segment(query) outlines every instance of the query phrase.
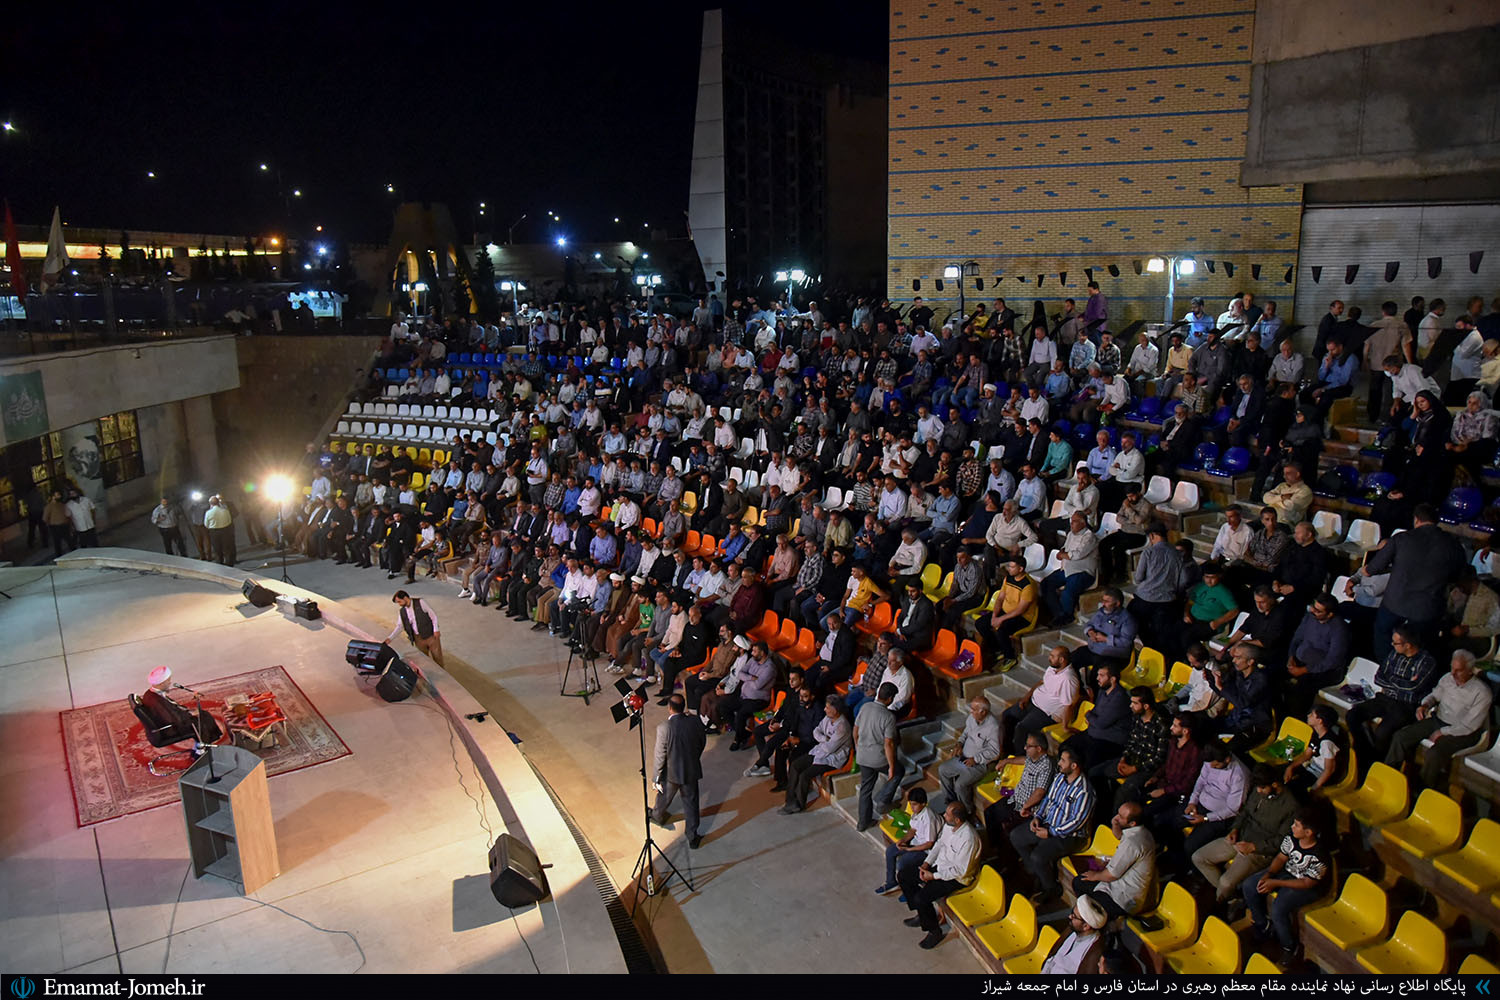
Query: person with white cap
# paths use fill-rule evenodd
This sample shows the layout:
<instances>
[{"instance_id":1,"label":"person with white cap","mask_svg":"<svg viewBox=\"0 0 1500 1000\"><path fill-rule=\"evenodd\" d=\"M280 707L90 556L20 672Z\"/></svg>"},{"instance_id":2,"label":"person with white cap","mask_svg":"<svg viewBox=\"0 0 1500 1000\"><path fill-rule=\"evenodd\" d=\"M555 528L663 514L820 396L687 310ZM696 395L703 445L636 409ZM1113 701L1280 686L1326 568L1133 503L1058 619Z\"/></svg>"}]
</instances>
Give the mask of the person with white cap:
<instances>
[{"instance_id":1,"label":"person with white cap","mask_svg":"<svg viewBox=\"0 0 1500 1000\"><path fill-rule=\"evenodd\" d=\"M1101 906L1088 895L1079 897L1068 917L1070 933L1057 942L1040 969L1040 974L1078 974L1082 971L1096 969L1104 947L1104 937L1101 932L1108 921L1107 915Z\"/></svg>"}]
</instances>

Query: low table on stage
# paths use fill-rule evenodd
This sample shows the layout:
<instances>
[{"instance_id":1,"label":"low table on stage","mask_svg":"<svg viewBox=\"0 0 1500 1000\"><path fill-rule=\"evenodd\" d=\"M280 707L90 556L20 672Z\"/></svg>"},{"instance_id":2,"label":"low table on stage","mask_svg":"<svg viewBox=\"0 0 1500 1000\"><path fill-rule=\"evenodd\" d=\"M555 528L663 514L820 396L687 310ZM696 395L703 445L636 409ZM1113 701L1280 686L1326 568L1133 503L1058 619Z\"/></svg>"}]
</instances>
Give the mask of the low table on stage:
<instances>
[{"instance_id":1,"label":"low table on stage","mask_svg":"<svg viewBox=\"0 0 1500 1000\"><path fill-rule=\"evenodd\" d=\"M257 750L277 747L285 736L287 718L277 703L271 691L256 694L228 696L225 703L225 719L233 745Z\"/></svg>"}]
</instances>

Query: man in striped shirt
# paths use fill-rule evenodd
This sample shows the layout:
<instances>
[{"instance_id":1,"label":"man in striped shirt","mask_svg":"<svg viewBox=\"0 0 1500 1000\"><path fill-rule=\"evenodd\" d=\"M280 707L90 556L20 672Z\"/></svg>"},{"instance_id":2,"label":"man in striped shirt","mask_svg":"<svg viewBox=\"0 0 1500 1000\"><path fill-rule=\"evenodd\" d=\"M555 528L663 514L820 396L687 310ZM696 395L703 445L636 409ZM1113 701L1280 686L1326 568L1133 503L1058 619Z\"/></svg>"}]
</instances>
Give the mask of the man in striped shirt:
<instances>
[{"instance_id":1,"label":"man in striped shirt","mask_svg":"<svg viewBox=\"0 0 1500 1000\"><path fill-rule=\"evenodd\" d=\"M1045 797L1028 826L1017 826L1010 834L1010 843L1036 881L1038 889L1031 897L1034 904L1048 901L1061 894L1056 869L1058 860L1082 849L1088 841L1087 824L1095 802L1093 789L1086 779L1081 761L1066 747L1058 755L1057 772Z\"/></svg>"}]
</instances>

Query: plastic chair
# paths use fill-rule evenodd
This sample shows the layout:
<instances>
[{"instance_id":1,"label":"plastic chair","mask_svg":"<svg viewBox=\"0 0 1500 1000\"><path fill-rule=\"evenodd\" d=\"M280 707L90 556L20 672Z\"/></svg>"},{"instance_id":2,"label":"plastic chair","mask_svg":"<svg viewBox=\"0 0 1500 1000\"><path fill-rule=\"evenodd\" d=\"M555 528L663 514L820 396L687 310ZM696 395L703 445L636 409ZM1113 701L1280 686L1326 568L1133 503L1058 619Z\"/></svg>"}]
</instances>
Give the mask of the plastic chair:
<instances>
[{"instance_id":1,"label":"plastic chair","mask_svg":"<svg viewBox=\"0 0 1500 1000\"><path fill-rule=\"evenodd\" d=\"M1355 519L1350 525L1343 545L1356 549L1362 554L1374 548L1379 542L1381 538L1381 530L1378 524L1372 521L1364 519Z\"/></svg>"},{"instance_id":2,"label":"plastic chair","mask_svg":"<svg viewBox=\"0 0 1500 1000\"><path fill-rule=\"evenodd\" d=\"M1205 442L1196 446L1191 460L1181 463L1180 468L1189 471L1197 471L1212 467L1218 459L1219 450L1216 444Z\"/></svg>"},{"instance_id":3,"label":"plastic chair","mask_svg":"<svg viewBox=\"0 0 1500 1000\"><path fill-rule=\"evenodd\" d=\"M954 580L954 573L951 571L942 577L941 581L933 589L924 589L925 596L936 603L946 599L951 591Z\"/></svg>"},{"instance_id":4,"label":"plastic chair","mask_svg":"<svg viewBox=\"0 0 1500 1000\"><path fill-rule=\"evenodd\" d=\"M1343 523L1342 516L1335 512L1319 510L1315 513L1312 520L1312 525L1320 543L1327 544L1336 542L1343 535ZM1341 591L1335 591L1335 596L1341 596Z\"/></svg>"},{"instance_id":5,"label":"plastic chair","mask_svg":"<svg viewBox=\"0 0 1500 1000\"><path fill-rule=\"evenodd\" d=\"M1243 973L1249 975L1282 975L1284 971L1269 959L1257 952L1252 954L1246 962Z\"/></svg>"},{"instance_id":6,"label":"plastic chair","mask_svg":"<svg viewBox=\"0 0 1500 1000\"><path fill-rule=\"evenodd\" d=\"M1191 678L1192 669L1190 665L1182 661L1178 661L1173 664L1168 676L1156 688L1156 695L1159 702L1171 697L1181 688L1187 685Z\"/></svg>"},{"instance_id":7,"label":"plastic chair","mask_svg":"<svg viewBox=\"0 0 1500 1000\"><path fill-rule=\"evenodd\" d=\"M1476 823L1466 843L1458 850L1443 854L1433 859L1434 868L1471 892L1487 891L1500 884L1500 823L1487 818L1480 818Z\"/></svg>"},{"instance_id":8,"label":"plastic chair","mask_svg":"<svg viewBox=\"0 0 1500 1000\"><path fill-rule=\"evenodd\" d=\"M1240 475L1249 471L1251 460L1250 452L1245 447L1231 447L1217 464L1215 470L1218 474L1230 476Z\"/></svg>"},{"instance_id":9,"label":"plastic chair","mask_svg":"<svg viewBox=\"0 0 1500 1000\"><path fill-rule=\"evenodd\" d=\"M1181 516L1197 511L1200 506L1199 490L1197 484L1186 480L1177 482L1170 502L1158 505L1162 510Z\"/></svg>"},{"instance_id":10,"label":"plastic chair","mask_svg":"<svg viewBox=\"0 0 1500 1000\"><path fill-rule=\"evenodd\" d=\"M768 640L767 644L771 651L780 653L797 645L799 636L799 628L790 618L782 619L780 630Z\"/></svg>"},{"instance_id":11,"label":"plastic chair","mask_svg":"<svg viewBox=\"0 0 1500 1000\"><path fill-rule=\"evenodd\" d=\"M894 608L890 602L882 601L873 608L868 618L856 620L855 627L860 631L870 635L877 636L889 631L894 621Z\"/></svg>"},{"instance_id":12,"label":"plastic chair","mask_svg":"<svg viewBox=\"0 0 1500 1000\"><path fill-rule=\"evenodd\" d=\"M1500 968L1482 956L1475 954L1471 954L1463 960L1458 971L1460 975L1500 974Z\"/></svg>"},{"instance_id":13,"label":"plastic chair","mask_svg":"<svg viewBox=\"0 0 1500 1000\"><path fill-rule=\"evenodd\" d=\"M932 592L936 589L941 579L942 568L934 562L925 565L921 574L920 580L924 593L931 597Z\"/></svg>"},{"instance_id":14,"label":"plastic chair","mask_svg":"<svg viewBox=\"0 0 1500 1000\"><path fill-rule=\"evenodd\" d=\"M1037 975L1060 937L1059 930L1050 926L1043 926L1039 932L1035 946L1029 951L1002 961L1002 972L1013 975Z\"/></svg>"},{"instance_id":15,"label":"plastic chair","mask_svg":"<svg viewBox=\"0 0 1500 1000\"><path fill-rule=\"evenodd\" d=\"M1408 800L1408 788L1405 776L1387 765L1379 762L1372 764L1363 784L1351 792L1329 798L1340 816L1351 815L1366 826L1380 826L1401 816L1406 812Z\"/></svg>"},{"instance_id":16,"label":"plastic chair","mask_svg":"<svg viewBox=\"0 0 1500 1000\"><path fill-rule=\"evenodd\" d=\"M745 635L753 642L757 641L768 642L778 634L781 624L780 617L773 611L767 611L759 624L749 629Z\"/></svg>"},{"instance_id":17,"label":"plastic chair","mask_svg":"<svg viewBox=\"0 0 1500 1000\"><path fill-rule=\"evenodd\" d=\"M1153 475L1149 481L1144 499L1148 503L1154 505L1162 504L1172 497L1172 483L1167 477L1159 475Z\"/></svg>"},{"instance_id":18,"label":"plastic chair","mask_svg":"<svg viewBox=\"0 0 1500 1000\"><path fill-rule=\"evenodd\" d=\"M1375 675L1379 667L1372 660L1360 657L1354 659L1345 677L1336 685L1323 689L1320 696L1323 701L1342 712L1347 712L1354 704L1340 692L1342 688L1349 685L1362 686L1372 690Z\"/></svg>"},{"instance_id":19,"label":"plastic chair","mask_svg":"<svg viewBox=\"0 0 1500 1000\"><path fill-rule=\"evenodd\" d=\"M1482 496L1478 487L1470 486L1461 486L1452 489L1443 503L1439 516L1441 522L1447 524L1457 524L1466 523L1477 515L1482 505Z\"/></svg>"},{"instance_id":20,"label":"plastic chair","mask_svg":"<svg viewBox=\"0 0 1500 1000\"><path fill-rule=\"evenodd\" d=\"M1406 852L1424 860L1452 850L1457 847L1462 837L1462 815L1458 803L1436 789L1425 789L1420 794L1410 815L1402 820L1380 827L1382 837Z\"/></svg>"},{"instance_id":21,"label":"plastic chair","mask_svg":"<svg viewBox=\"0 0 1500 1000\"><path fill-rule=\"evenodd\" d=\"M1158 651L1149 647L1144 647L1136 654L1134 663L1121 674L1121 684L1128 688L1140 685L1155 688L1162 684L1166 671L1164 656Z\"/></svg>"},{"instance_id":22,"label":"plastic chair","mask_svg":"<svg viewBox=\"0 0 1500 1000\"><path fill-rule=\"evenodd\" d=\"M1087 731L1088 726L1086 715L1094 706L1094 702L1084 699L1080 704L1072 727L1066 726L1062 723L1056 723L1045 728L1044 734L1051 739L1060 744L1076 733Z\"/></svg>"},{"instance_id":23,"label":"plastic chair","mask_svg":"<svg viewBox=\"0 0 1500 1000\"><path fill-rule=\"evenodd\" d=\"M1170 881L1164 888L1161 899L1153 915L1163 921L1163 926L1157 930L1146 930L1137 917L1127 918L1127 924L1139 939L1158 954L1163 955L1186 947L1193 943L1199 931L1198 908L1195 898L1178 881Z\"/></svg>"},{"instance_id":24,"label":"plastic chair","mask_svg":"<svg viewBox=\"0 0 1500 1000\"><path fill-rule=\"evenodd\" d=\"M1386 941L1362 948L1355 953L1355 959L1363 969L1380 974L1438 974L1445 970L1447 962L1445 937L1442 929L1417 912L1407 911L1401 918L1393 935Z\"/></svg>"},{"instance_id":25,"label":"plastic chair","mask_svg":"<svg viewBox=\"0 0 1500 1000\"><path fill-rule=\"evenodd\" d=\"M1251 750L1249 755L1256 762L1279 764L1286 764L1286 760L1273 756L1272 747L1282 740L1292 738L1299 740L1304 748L1311 742L1313 734L1310 726L1301 718L1285 717L1276 736L1262 745Z\"/></svg>"},{"instance_id":26,"label":"plastic chair","mask_svg":"<svg viewBox=\"0 0 1500 1000\"><path fill-rule=\"evenodd\" d=\"M1241 964L1242 948L1238 935L1222 920L1215 916L1209 916L1204 923L1202 930L1197 939L1189 947L1165 955L1171 969L1179 974L1190 975L1232 975L1238 973Z\"/></svg>"},{"instance_id":27,"label":"plastic chair","mask_svg":"<svg viewBox=\"0 0 1500 1000\"><path fill-rule=\"evenodd\" d=\"M1029 545L1025 548L1024 553L1026 560L1026 571L1033 575L1044 566L1046 561L1046 552L1044 547L1041 543L1037 542Z\"/></svg>"},{"instance_id":28,"label":"plastic chair","mask_svg":"<svg viewBox=\"0 0 1500 1000\"><path fill-rule=\"evenodd\" d=\"M1001 960L1026 953L1032 949L1036 941L1038 932L1035 909L1029 898L1017 892L1011 899L1008 911L1003 919L978 927L975 935L993 957Z\"/></svg>"},{"instance_id":29,"label":"plastic chair","mask_svg":"<svg viewBox=\"0 0 1500 1000\"><path fill-rule=\"evenodd\" d=\"M1348 951L1382 939L1386 936L1389 927L1387 894L1378 885L1360 874L1351 874L1347 878L1337 899L1330 903L1309 908L1302 913L1303 926L1317 932L1341 950Z\"/></svg>"},{"instance_id":30,"label":"plastic chair","mask_svg":"<svg viewBox=\"0 0 1500 1000\"><path fill-rule=\"evenodd\" d=\"M1003 879L994 868L984 865L971 887L947 897L946 905L954 917L965 926L973 928L1001 918L1006 910L1006 892Z\"/></svg>"},{"instance_id":31,"label":"plastic chair","mask_svg":"<svg viewBox=\"0 0 1500 1000\"><path fill-rule=\"evenodd\" d=\"M1101 541L1117 531L1118 531L1118 516L1116 512L1111 511L1102 515L1099 529L1095 532L1097 536Z\"/></svg>"},{"instance_id":32,"label":"plastic chair","mask_svg":"<svg viewBox=\"0 0 1500 1000\"><path fill-rule=\"evenodd\" d=\"M782 649L779 654L790 663L794 665L806 668L816 662L818 658L819 646L813 632L804 628L798 631L795 644L789 648Z\"/></svg>"},{"instance_id":33,"label":"plastic chair","mask_svg":"<svg viewBox=\"0 0 1500 1000\"><path fill-rule=\"evenodd\" d=\"M972 609L964 613L964 617L975 621L983 615L992 614L998 605L1001 597L1001 592L997 590L991 593L982 606L978 608Z\"/></svg>"},{"instance_id":34,"label":"plastic chair","mask_svg":"<svg viewBox=\"0 0 1500 1000\"><path fill-rule=\"evenodd\" d=\"M928 650L917 652L916 658L935 671L951 670L951 664L957 654L958 644L957 636L952 629L942 628L937 631L934 643Z\"/></svg>"},{"instance_id":35,"label":"plastic chair","mask_svg":"<svg viewBox=\"0 0 1500 1000\"><path fill-rule=\"evenodd\" d=\"M1081 853L1081 855L1098 858L1104 858L1112 856L1118 848L1119 841L1109 825L1100 825L1095 828L1090 844ZM1072 855L1061 859L1061 868L1068 873L1070 878L1079 874L1074 863Z\"/></svg>"}]
</instances>

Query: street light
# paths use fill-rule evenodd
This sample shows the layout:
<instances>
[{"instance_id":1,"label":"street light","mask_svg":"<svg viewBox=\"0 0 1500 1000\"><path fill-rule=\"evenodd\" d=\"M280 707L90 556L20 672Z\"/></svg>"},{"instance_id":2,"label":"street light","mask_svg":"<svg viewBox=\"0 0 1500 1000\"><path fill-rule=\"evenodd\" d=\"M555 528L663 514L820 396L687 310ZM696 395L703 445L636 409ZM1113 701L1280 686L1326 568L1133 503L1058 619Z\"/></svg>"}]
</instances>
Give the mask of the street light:
<instances>
[{"instance_id":1,"label":"street light","mask_svg":"<svg viewBox=\"0 0 1500 1000\"><path fill-rule=\"evenodd\" d=\"M958 311L961 324L966 315L965 292L963 283L965 276L978 274L978 262L973 259L959 263L946 265L943 270L944 279L956 281L959 294L959 304Z\"/></svg>"},{"instance_id":2,"label":"street light","mask_svg":"<svg viewBox=\"0 0 1500 1000\"><path fill-rule=\"evenodd\" d=\"M1164 322L1171 325L1174 321L1175 303L1175 284L1179 277L1195 275L1196 271L1196 260L1190 257L1162 256L1154 256L1146 260L1146 270L1150 273L1167 273L1167 289L1164 301Z\"/></svg>"}]
</instances>

